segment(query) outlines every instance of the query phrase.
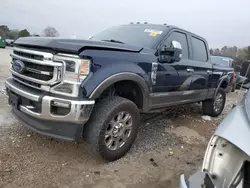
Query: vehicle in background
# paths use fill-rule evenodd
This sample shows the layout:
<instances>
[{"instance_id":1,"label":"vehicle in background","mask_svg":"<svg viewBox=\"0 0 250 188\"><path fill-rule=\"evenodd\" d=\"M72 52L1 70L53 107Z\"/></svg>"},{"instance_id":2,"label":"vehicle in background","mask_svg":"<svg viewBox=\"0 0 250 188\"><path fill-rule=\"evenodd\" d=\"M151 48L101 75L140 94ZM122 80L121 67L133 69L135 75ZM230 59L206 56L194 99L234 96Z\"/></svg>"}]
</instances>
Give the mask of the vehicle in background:
<instances>
[{"instance_id":1,"label":"vehicle in background","mask_svg":"<svg viewBox=\"0 0 250 188\"><path fill-rule=\"evenodd\" d=\"M229 81L230 79L230 85L229 83L227 90L226 88L226 92L230 92L230 91L234 92L236 88L236 78L237 74L235 70L236 65L235 64L234 60L231 58L220 56L211 56L211 62L214 64L224 67L229 67L233 69L233 71L228 73Z\"/></svg>"},{"instance_id":2,"label":"vehicle in background","mask_svg":"<svg viewBox=\"0 0 250 188\"><path fill-rule=\"evenodd\" d=\"M236 81L237 85L237 89L241 89L241 86L245 84L246 83L248 83L250 79L250 71L249 69L250 61L244 61L241 66L238 66L236 67L237 71L237 77Z\"/></svg>"},{"instance_id":3,"label":"vehicle in background","mask_svg":"<svg viewBox=\"0 0 250 188\"><path fill-rule=\"evenodd\" d=\"M233 68L235 67L235 63L233 59L228 57L218 56L211 56L211 60L215 62L215 63L219 65ZM219 60L220 59L224 61L217 61L215 60Z\"/></svg>"},{"instance_id":4,"label":"vehicle in background","mask_svg":"<svg viewBox=\"0 0 250 188\"><path fill-rule=\"evenodd\" d=\"M13 47L14 41L15 40L10 39L6 39L6 46L8 46Z\"/></svg>"},{"instance_id":5,"label":"vehicle in background","mask_svg":"<svg viewBox=\"0 0 250 188\"><path fill-rule=\"evenodd\" d=\"M0 48L5 48L6 44L6 42L4 38L0 36Z\"/></svg>"},{"instance_id":6,"label":"vehicle in background","mask_svg":"<svg viewBox=\"0 0 250 188\"><path fill-rule=\"evenodd\" d=\"M203 162L202 169L198 171L190 177L188 181L186 181L184 175L181 176L180 181L180 188L196 188L200 187L213 188L250 188L250 150L249 146L250 140L250 89L250 67L250 62L247 62L242 66L249 70L247 74L245 71L244 75L247 75L247 80L239 86L245 90L243 100L239 99L239 104L233 107L232 111L228 114L220 124L208 143Z\"/></svg>"},{"instance_id":7,"label":"vehicle in background","mask_svg":"<svg viewBox=\"0 0 250 188\"><path fill-rule=\"evenodd\" d=\"M241 77L245 77L241 75L241 68L242 66L238 64L235 66L236 80L236 89L238 89L239 85L239 84L242 80L243 78Z\"/></svg>"},{"instance_id":8,"label":"vehicle in background","mask_svg":"<svg viewBox=\"0 0 250 188\"><path fill-rule=\"evenodd\" d=\"M215 117L220 115L224 108L226 97L224 89L229 85L227 73L232 72L232 68L213 65L210 59L207 41L203 38L190 32L174 26L150 24L130 24L110 28L94 36L89 40L66 39L35 37L28 37L20 38L15 41L12 56L11 77L6 80L7 93L9 97L9 103L12 107L14 114L30 128L44 135L62 139L79 141L84 139L90 152L101 159L112 161L120 158L125 155L132 145L137 134L140 118L140 113L153 113L161 111L171 106L193 103L202 102L203 113Z\"/></svg>"}]
</instances>

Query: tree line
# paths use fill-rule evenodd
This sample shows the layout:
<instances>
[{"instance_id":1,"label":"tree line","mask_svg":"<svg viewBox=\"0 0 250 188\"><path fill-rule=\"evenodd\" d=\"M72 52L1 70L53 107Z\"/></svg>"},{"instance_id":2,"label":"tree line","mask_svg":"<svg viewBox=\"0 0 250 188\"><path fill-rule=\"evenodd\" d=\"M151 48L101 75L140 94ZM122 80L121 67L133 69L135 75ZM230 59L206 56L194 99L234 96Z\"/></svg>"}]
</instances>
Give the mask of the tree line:
<instances>
[{"instance_id":1,"label":"tree line","mask_svg":"<svg viewBox=\"0 0 250 188\"><path fill-rule=\"evenodd\" d=\"M214 49L210 49L210 55L219 56L229 57L234 59L237 63L241 63L246 60L250 60L250 46L249 46L245 48L239 48L235 46L225 46L220 49L218 48ZM11 39L15 40L20 37L34 36L39 37L40 35L35 33L31 34L30 33L27 29L17 30L19 29L8 29L10 28L6 25L0 25L0 36L6 39ZM49 26L42 31L42 36L51 37L57 37L59 36L59 32L53 27Z\"/></svg>"},{"instance_id":2,"label":"tree line","mask_svg":"<svg viewBox=\"0 0 250 188\"><path fill-rule=\"evenodd\" d=\"M214 49L210 49L210 54L216 56L220 56L229 57L235 60L236 62L241 63L246 60L250 60L250 46L243 48L239 48L235 46L229 47L231 46L225 46L220 49L218 48Z\"/></svg>"},{"instance_id":3,"label":"tree line","mask_svg":"<svg viewBox=\"0 0 250 188\"><path fill-rule=\"evenodd\" d=\"M35 33L31 34L27 29L17 30L19 29L11 29L6 25L0 25L0 36L6 39L10 39L15 40L21 37L35 36L38 37L42 35L40 35ZM42 36L49 37L57 37L59 36L59 32L53 27L49 26L43 30L43 32Z\"/></svg>"}]
</instances>

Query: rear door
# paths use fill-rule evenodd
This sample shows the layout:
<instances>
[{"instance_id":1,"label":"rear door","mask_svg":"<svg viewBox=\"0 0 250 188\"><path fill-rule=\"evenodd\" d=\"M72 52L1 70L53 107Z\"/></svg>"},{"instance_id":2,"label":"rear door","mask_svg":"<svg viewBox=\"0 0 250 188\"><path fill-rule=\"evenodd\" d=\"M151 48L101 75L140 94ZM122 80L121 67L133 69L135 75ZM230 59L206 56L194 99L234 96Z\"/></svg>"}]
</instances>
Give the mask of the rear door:
<instances>
[{"instance_id":1,"label":"rear door","mask_svg":"<svg viewBox=\"0 0 250 188\"><path fill-rule=\"evenodd\" d=\"M191 34L190 33L189 38L191 45L191 51L192 49L191 57L192 61L190 64L193 70L193 73L192 82L190 86L190 90L194 91L192 97L196 98L199 102L199 100L203 100L207 98L208 91L211 86L210 80L212 79L213 72L212 68L212 64L209 57L209 51L208 46L205 40L197 36Z\"/></svg>"}]
</instances>

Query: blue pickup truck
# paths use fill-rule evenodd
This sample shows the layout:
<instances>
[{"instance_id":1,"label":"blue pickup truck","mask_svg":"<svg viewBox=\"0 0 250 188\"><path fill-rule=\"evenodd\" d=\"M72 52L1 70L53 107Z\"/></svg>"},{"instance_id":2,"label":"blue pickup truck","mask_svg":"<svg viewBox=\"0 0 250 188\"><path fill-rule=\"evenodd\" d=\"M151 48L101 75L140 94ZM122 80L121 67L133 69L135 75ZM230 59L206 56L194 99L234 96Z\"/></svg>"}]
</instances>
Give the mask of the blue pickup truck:
<instances>
[{"instance_id":1,"label":"blue pickup truck","mask_svg":"<svg viewBox=\"0 0 250 188\"><path fill-rule=\"evenodd\" d=\"M225 90L229 82L227 74L232 69L225 67L213 65L210 60L209 48L205 39L190 32L174 26L150 24L129 24L110 28L94 36L89 40L30 37L20 38L14 42L12 57L12 66L11 70L12 77L8 78L5 83L10 105L12 105L13 113L31 129L44 135L67 140L85 140L88 148L92 154L105 160L112 161L120 158L128 152L136 137L140 120L140 114L155 112L171 106L193 103L202 102L203 113L215 117L221 114L225 104L226 98Z\"/></svg>"}]
</instances>

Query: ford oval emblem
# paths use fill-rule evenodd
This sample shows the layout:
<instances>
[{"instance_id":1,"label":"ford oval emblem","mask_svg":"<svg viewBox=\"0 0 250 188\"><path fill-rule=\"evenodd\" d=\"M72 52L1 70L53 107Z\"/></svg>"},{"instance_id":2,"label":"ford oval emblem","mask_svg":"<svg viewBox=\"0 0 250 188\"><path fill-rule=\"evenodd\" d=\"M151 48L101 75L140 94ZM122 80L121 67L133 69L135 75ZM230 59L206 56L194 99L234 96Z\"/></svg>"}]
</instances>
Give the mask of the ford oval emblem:
<instances>
[{"instance_id":1,"label":"ford oval emblem","mask_svg":"<svg viewBox=\"0 0 250 188\"><path fill-rule=\"evenodd\" d=\"M13 63L12 67L14 71L18 72L19 73L23 73L25 70L25 64L23 62L19 60L15 60Z\"/></svg>"}]
</instances>

